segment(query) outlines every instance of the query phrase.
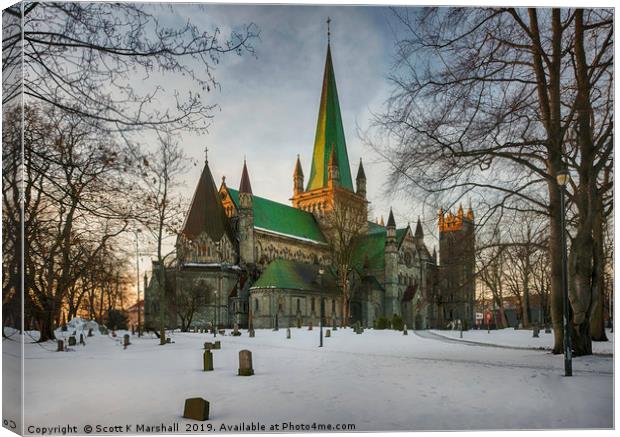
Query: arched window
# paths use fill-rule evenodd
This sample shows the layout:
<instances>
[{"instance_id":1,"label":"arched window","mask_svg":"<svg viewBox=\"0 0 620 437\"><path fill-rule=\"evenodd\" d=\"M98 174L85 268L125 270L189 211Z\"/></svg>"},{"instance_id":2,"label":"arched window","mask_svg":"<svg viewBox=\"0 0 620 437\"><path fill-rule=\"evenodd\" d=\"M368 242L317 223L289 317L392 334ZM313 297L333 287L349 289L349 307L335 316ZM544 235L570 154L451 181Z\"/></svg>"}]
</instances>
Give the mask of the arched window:
<instances>
[{"instance_id":1,"label":"arched window","mask_svg":"<svg viewBox=\"0 0 620 437\"><path fill-rule=\"evenodd\" d=\"M315 301L314 296L311 300L311 311L314 312L315 310Z\"/></svg>"},{"instance_id":2,"label":"arched window","mask_svg":"<svg viewBox=\"0 0 620 437\"><path fill-rule=\"evenodd\" d=\"M254 310L257 314L259 310L259 303L258 299L255 299L254 302L254 308L255 306Z\"/></svg>"},{"instance_id":3,"label":"arched window","mask_svg":"<svg viewBox=\"0 0 620 437\"><path fill-rule=\"evenodd\" d=\"M300 300L301 299L297 298L296 303L296 310L298 313L301 312L300 309Z\"/></svg>"}]
</instances>

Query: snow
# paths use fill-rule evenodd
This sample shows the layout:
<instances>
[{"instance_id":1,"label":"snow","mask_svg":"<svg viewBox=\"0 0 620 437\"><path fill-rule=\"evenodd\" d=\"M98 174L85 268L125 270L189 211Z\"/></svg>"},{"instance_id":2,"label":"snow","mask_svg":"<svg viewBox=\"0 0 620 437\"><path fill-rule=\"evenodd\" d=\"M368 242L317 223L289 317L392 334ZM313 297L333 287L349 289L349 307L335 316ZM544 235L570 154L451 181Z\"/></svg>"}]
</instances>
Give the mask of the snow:
<instances>
[{"instance_id":1,"label":"snow","mask_svg":"<svg viewBox=\"0 0 620 437\"><path fill-rule=\"evenodd\" d=\"M258 227L255 226L255 230L274 235L294 239L305 242L312 243L318 245L326 245L326 243L318 241L305 237L298 236L280 232L269 229Z\"/></svg>"},{"instance_id":2,"label":"snow","mask_svg":"<svg viewBox=\"0 0 620 437\"><path fill-rule=\"evenodd\" d=\"M554 338L553 333L545 333L544 329L539 332L539 338L534 338L531 330L507 328L506 329L492 330L489 333L486 329L463 331L463 339L460 339L460 332L457 330L437 330L431 331L435 334L466 342L472 342L484 344L509 347L528 348L548 350L552 350L554 342ZM613 354L614 346L614 333L607 329L606 334L609 341L605 342L592 342L593 354Z\"/></svg>"},{"instance_id":3,"label":"snow","mask_svg":"<svg viewBox=\"0 0 620 437\"><path fill-rule=\"evenodd\" d=\"M356 431L578 428L609 428L613 426L613 359L609 355L574 358L574 377L563 377L563 358L540 350L519 350L464 344L441 338L428 331L408 332L366 330L358 336L349 329L333 331L332 337L324 339L325 348L318 348L319 329L292 328L292 339L286 340L286 331L256 330L256 338L249 338L246 331L239 337L217 335L223 349L213 351L215 371L202 372L203 342L215 340L211 334L171 333L173 343L161 347L154 336L130 338L132 343L125 351L122 346L123 330L115 338L103 335L87 338L85 346L77 345L68 352L55 352L54 342L25 345L25 426L77 425L80 431L86 426L130 424L136 434L136 424L180 424L179 432L185 432L185 425L201 423L181 418L185 399L199 396L211 401L211 420L207 422L217 430L223 424L230 426L261 422L269 432L271 425L354 424ZM255 376L237 377L238 354L241 349L252 350ZM19 343L13 339L3 341L3 354L19 354Z\"/></svg>"}]
</instances>

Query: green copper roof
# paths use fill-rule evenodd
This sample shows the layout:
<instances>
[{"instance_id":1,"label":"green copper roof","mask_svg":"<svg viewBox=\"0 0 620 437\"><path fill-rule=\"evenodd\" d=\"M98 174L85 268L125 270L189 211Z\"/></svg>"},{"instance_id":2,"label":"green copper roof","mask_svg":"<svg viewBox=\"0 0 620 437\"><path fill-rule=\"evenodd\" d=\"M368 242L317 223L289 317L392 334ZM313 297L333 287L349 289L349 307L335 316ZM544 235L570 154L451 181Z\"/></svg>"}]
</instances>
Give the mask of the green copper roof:
<instances>
[{"instance_id":1,"label":"green copper roof","mask_svg":"<svg viewBox=\"0 0 620 437\"><path fill-rule=\"evenodd\" d=\"M339 103L335 77L332 63L330 47L328 45L317 125L315 139L311 170L306 191L326 187L328 179L328 163L332 148L335 147L337 160L339 164L340 186L349 190L353 191L353 187Z\"/></svg>"},{"instance_id":2,"label":"green copper roof","mask_svg":"<svg viewBox=\"0 0 620 437\"><path fill-rule=\"evenodd\" d=\"M255 228L261 228L272 232L323 243L327 242L326 241L313 215L308 212L253 195L253 202L254 224ZM227 187L227 189L234 203L238 206L238 191Z\"/></svg>"},{"instance_id":3,"label":"green copper roof","mask_svg":"<svg viewBox=\"0 0 620 437\"><path fill-rule=\"evenodd\" d=\"M368 226L368 234L361 239L353 255L353 264L357 269L362 270L365 265L370 269L384 269L385 265L385 247L387 235L387 230L385 227L369 221ZM396 229L396 242L400 246L408 228Z\"/></svg>"},{"instance_id":4,"label":"green copper roof","mask_svg":"<svg viewBox=\"0 0 620 437\"><path fill-rule=\"evenodd\" d=\"M256 289L274 288L300 290L319 292L320 288L327 292L332 292L336 290L334 276L327 270L322 279L322 285L318 281L318 265L304 263L281 259L276 259L270 263L255 283L250 288L251 290Z\"/></svg>"}]
</instances>

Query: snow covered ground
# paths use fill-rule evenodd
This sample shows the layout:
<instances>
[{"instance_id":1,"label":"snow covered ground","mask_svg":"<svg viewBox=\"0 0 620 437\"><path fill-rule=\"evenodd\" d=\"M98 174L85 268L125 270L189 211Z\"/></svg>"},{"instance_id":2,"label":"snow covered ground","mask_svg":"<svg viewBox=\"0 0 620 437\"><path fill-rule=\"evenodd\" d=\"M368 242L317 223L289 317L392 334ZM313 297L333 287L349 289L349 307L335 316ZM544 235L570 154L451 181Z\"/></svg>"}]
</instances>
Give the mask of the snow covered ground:
<instances>
[{"instance_id":1,"label":"snow covered ground","mask_svg":"<svg viewBox=\"0 0 620 437\"><path fill-rule=\"evenodd\" d=\"M481 330L476 330L464 331L462 341L504 346L513 347L529 348L551 350L553 346L554 340L553 333L546 334L542 329L538 338L533 338L531 330L516 330L512 328L507 329L493 330L489 332L485 329ZM613 354L614 344L614 333L607 329L606 335L609 341L605 342L593 342L592 346L594 354ZM438 335L449 337L455 339L460 340L460 331L437 330L432 332Z\"/></svg>"},{"instance_id":2,"label":"snow covered ground","mask_svg":"<svg viewBox=\"0 0 620 437\"><path fill-rule=\"evenodd\" d=\"M88 424L97 434L97 426L131 425L134 434L138 424L157 425L179 423L179 432L186 432L186 424L203 424L218 432L222 424L233 427L241 423L266 425L266 432L275 424L281 432L283 423L312 428L313 424L322 425L353 424L356 431L383 430L441 430L575 428L609 428L613 426L613 359L608 356L579 357L574 360L574 377L563 377L563 358L540 350L516 350L457 343L425 331L404 336L400 332L366 330L361 336L340 328L325 340L325 348L318 348L319 331L293 328L291 340L286 340L286 331L256 330L256 338L221 336L222 349L214 351L214 372L202 372L203 342L213 340L212 334L172 333L173 344L159 347L157 338L132 338L132 344L124 351L120 337L100 336L86 338L87 345L74 347L68 352L54 352L55 344L26 344L25 349L25 433L32 433L33 427L76 425L80 434ZM199 396L211 401L211 421L193 422L182 418L184 399ZM238 354L241 349L252 350L255 376L237 377ZM3 354L17 354L19 343L6 339L3 344Z\"/></svg>"}]
</instances>

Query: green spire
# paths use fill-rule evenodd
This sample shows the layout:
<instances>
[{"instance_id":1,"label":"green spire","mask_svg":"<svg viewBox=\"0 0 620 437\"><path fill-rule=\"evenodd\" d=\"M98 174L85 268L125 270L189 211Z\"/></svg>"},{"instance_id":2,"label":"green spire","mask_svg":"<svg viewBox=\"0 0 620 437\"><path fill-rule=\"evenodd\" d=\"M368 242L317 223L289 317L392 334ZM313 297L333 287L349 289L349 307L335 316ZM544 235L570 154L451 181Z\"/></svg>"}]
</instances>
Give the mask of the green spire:
<instances>
[{"instance_id":1,"label":"green spire","mask_svg":"<svg viewBox=\"0 0 620 437\"><path fill-rule=\"evenodd\" d=\"M336 159L339 165L340 187L353 191L353 187L343 127L340 110L336 85L331 56L330 45L328 44L321 98L315 138L311 170L307 188L307 191L320 188L326 187L328 179L328 163L333 146L335 149Z\"/></svg>"}]
</instances>

